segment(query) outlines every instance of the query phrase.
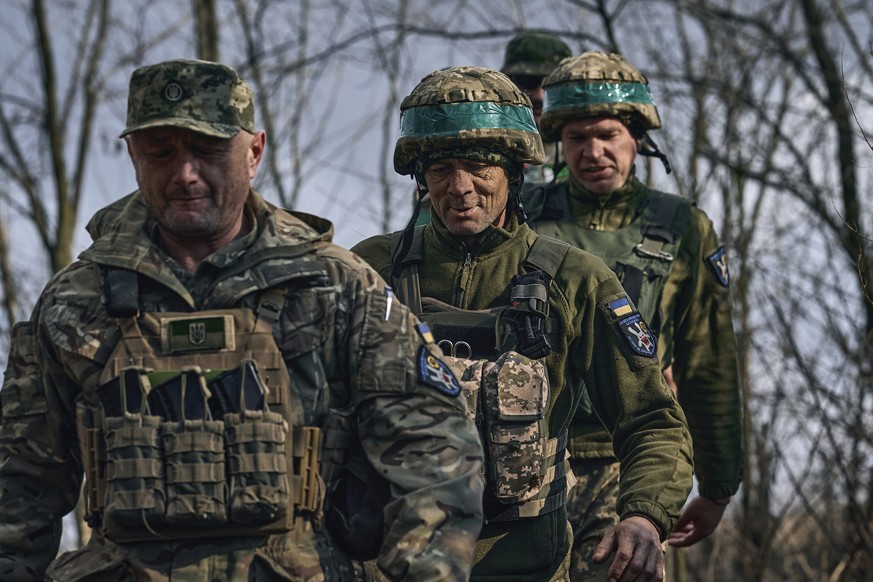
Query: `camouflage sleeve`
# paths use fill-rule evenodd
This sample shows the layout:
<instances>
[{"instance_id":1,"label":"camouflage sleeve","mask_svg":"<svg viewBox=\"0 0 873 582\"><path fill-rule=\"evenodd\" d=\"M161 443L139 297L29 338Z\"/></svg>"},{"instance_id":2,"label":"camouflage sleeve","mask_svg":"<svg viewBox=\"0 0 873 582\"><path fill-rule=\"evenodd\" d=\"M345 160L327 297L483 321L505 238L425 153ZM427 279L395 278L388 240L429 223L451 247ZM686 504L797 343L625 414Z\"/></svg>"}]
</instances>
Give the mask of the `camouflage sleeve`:
<instances>
[{"instance_id":1,"label":"camouflage sleeve","mask_svg":"<svg viewBox=\"0 0 873 582\"><path fill-rule=\"evenodd\" d=\"M57 553L61 532L61 518L75 506L81 482L81 468L77 460L74 416L69 409L61 405L52 388L54 373L60 369L45 353L37 339L33 322L20 322L13 327L12 344L0 398L0 510L0 580L42 580L44 572Z\"/></svg>"},{"instance_id":2,"label":"camouflage sleeve","mask_svg":"<svg viewBox=\"0 0 873 582\"><path fill-rule=\"evenodd\" d=\"M691 442L684 415L663 378L658 361L654 339L642 318L612 272L604 274L599 283L587 294L577 298L581 337L572 347L576 361L584 363L583 377L594 409L612 436L614 452L620 461L621 478L616 510L622 519L636 514L646 516L658 526L662 536L666 537L675 525L692 484ZM584 338L596 338L593 342Z\"/></svg>"},{"instance_id":3,"label":"camouflage sleeve","mask_svg":"<svg viewBox=\"0 0 873 582\"><path fill-rule=\"evenodd\" d=\"M418 320L389 293L380 281L361 293L353 318L351 369L355 377L353 384L358 414L358 431L366 456L376 471L390 483L391 498L385 510L386 532L378 558L379 567L396 579L421 580L466 580L472 563L473 551L482 523L483 455L479 439L456 380L441 361L439 351L420 329Z\"/></svg>"},{"instance_id":4,"label":"camouflage sleeve","mask_svg":"<svg viewBox=\"0 0 873 582\"><path fill-rule=\"evenodd\" d=\"M719 242L709 219L698 209L692 215L692 226L680 251L681 258L688 262L687 285L677 300L674 338L673 371L678 390L679 401L685 411L694 441L694 459L700 494L712 498L726 497L735 494L742 479L743 461L741 437L741 414L738 378L737 345L732 323L732 308L729 285L730 281L725 248Z\"/></svg>"}]
</instances>

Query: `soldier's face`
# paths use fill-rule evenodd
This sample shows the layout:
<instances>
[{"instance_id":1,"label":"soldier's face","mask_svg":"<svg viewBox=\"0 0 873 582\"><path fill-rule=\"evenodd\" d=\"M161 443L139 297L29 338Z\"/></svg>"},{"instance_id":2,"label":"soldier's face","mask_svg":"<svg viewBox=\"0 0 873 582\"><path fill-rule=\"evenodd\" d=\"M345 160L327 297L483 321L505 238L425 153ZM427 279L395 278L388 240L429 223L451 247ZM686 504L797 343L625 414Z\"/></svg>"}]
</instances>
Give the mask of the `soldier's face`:
<instances>
[{"instance_id":1,"label":"soldier's face","mask_svg":"<svg viewBox=\"0 0 873 582\"><path fill-rule=\"evenodd\" d=\"M561 133L563 152L570 172L584 187L599 195L609 195L623 186L631 173L637 154L637 141L622 122L612 117L595 117L568 121L564 126Z\"/></svg>"},{"instance_id":2,"label":"soldier's face","mask_svg":"<svg viewBox=\"0 0 873 582\"><path fill-rule=\"evenodd\" d=\"M505 168L465 159L452 158L434 162L426 171L424 176L432 201L432 209L452 234L463 238L468 245L475 241L475 234L482 232L489 225L502 226L504 222L509 188L509 181Z\"/></svg>"},{"instance_id":3,"label":"soldier's face","mask_svg":"<svg viewBox=\"0 0 873 582\"><path fill-rule=\"evenodd\" d=\"M131 134L128 139L128 149L136 171L137 181L144 200L155 215L162 235L172 237L180 241L191 240L220 244L233 239L242 227L243 207L249 192L249 183L254 176L263 152L265 137L263 131L253 135L242 130L231 139L216 138L188 130L172 127L159 127L142 130Z\"/></svg>"}]
</instances>

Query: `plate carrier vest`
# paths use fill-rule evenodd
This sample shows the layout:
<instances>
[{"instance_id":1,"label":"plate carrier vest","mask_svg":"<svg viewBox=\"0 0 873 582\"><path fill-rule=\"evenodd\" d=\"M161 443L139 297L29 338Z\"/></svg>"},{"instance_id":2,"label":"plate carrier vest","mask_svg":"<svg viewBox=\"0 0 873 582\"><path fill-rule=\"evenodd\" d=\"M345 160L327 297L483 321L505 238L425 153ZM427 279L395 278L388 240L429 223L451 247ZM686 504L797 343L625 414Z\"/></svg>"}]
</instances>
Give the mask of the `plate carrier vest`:
<instances>
[{"instance_id":1,"label":"plate carrier vest","mask_svg":"<svg viewBox=\"0 0 873 582\"><path fill-rule=\"evenodd\" d=\"M558 322L549 318L548 287L569 248L568 244L546 237L538 237L525 260L526 275L514 277L510 305L484 310L464 310L421 295L417 265L423 260L423 224L415 228L411 246L403 261L398 280L393 282L395 293L429 328L445 355L444 359L458 379L469 406L469 412L479 431L485 453L486 489L484 504L486 522L509 521L550 513L564 506L567 493L576 481L567 465L567 432L548 439L547 409L550 389L547 370L540 360L550 352L547 326ZM540 321L543 325L534 333L520 322ZM400 233L394 233L393 247L400 243Z\"/></svg>"},{"instance_id":2,"label":"plate carrier vest","mask_svg":"<svg viewBox=\"0 0 873 582\"><path fill-rule=\"evenodd\" d=\"M101 526L108 538L118 541L264 535L291 531L305 519L320 519L326 486L341 469L352 434L348 417L329 417L323 427L303 426L299 406L295 406L286 366L272 332L284 304L285 287L262 291L257 309L235 308L194 312L140 312L137 272L113 267L103 267L104 295L109 315L116 318L122 334L101 375L99 408L81 401L77 406L77 423L86 477L86 519L92 527Z\"/></svg>"}]
</instances>

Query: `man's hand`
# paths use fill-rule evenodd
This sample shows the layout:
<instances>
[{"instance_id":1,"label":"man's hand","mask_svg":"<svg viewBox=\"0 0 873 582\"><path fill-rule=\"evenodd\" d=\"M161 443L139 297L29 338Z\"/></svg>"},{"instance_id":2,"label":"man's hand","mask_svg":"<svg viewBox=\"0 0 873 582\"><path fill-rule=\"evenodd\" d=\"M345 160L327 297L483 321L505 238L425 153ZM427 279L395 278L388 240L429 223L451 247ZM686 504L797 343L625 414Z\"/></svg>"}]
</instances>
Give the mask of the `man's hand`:
<instances>
[{"instance_id":1,"label":"man's hand","mask_svg":"<svg viewBox=\"0 0 873 582\"><path fill-rule=\"evenodd\" d=\"M595 563L603 563L613 551L616 555L608 573L608 582L652 581L662 582L664 573L664 557L660 542L659 532L653 523L641 516L631 516L606 532L596 549L592 558Z\"/></svg>"},{"instance_id":2,"label":"man's hand","mask_svg":"<svg viewBox=\"0 0 873 582\"><path fill-rule=\"evenodd\" d=\"M670 545L676 547L688 547L707 537L712 534L720 522L726 508L726 504L717 503L705 497L697 496L684 509L675 528L669 536L667 540Z\"/></svg>"}]
</instances>

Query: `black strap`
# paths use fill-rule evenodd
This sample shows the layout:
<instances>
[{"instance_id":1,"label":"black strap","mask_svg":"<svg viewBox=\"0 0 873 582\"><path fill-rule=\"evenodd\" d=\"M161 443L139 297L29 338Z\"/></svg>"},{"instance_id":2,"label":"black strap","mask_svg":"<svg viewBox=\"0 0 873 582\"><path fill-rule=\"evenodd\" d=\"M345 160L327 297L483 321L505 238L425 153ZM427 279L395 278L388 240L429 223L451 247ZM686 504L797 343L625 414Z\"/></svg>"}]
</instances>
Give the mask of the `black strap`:
<instances>
[{"instance_id":1,"label":"black strap","mask_svg":"<svg viewBox=\"0 0 873 582\"><path fill-rule=\"evenodd\" d=\"M644 276L644 271L632 265L617 262L614 270L619 277L626 292L634 304L638 304L640 298L642 285Z\"/></svg>"},{"instance_id":2,"label":"black strap","mask_svg":"<svg viewBox=\"0 0 873 582\"><path fill-rule=\"evenodd\" d=\"M672 261L674 256L662 250L664 245L672 243L676 240L677 236L670 228L675 218L681 202L678 197L670 196L661 196L657 204L654 215L651 221L644 222L641 227L642 241L636 248L639 253L665 260Z\"/></svg>"},{"instance_id":3,"label":"black strap","mask_svg":"<svg viewBox=\"0 0 873 582\"><path fill-rule=\"evenodd\" d=\"M409 246L400 263L399 276L393 278L391 283L398 300L412 310L414 314L419 315L423 312L420 290L418 271L418 265L423 259L423 233L425 225L417 225L411 237ZM393 234L392 241L392 257L396 250L403 242L402 232Z\"/></svg>"},{"instance_id":4,"label":"black strap","mask_svg":"<svg viewBox=\"0 0 873 582\"><path fill-rule=\"evenodd\" d=\"M139 288L138 275L135 271L114 267L104 267L102 271L103 279L103 290L107 311L110 317L117 318L129 318L139 316Z\"/></svg>"}]
</instances>

